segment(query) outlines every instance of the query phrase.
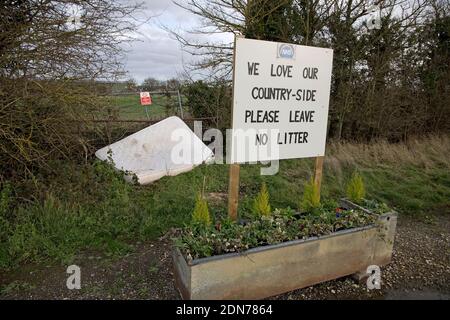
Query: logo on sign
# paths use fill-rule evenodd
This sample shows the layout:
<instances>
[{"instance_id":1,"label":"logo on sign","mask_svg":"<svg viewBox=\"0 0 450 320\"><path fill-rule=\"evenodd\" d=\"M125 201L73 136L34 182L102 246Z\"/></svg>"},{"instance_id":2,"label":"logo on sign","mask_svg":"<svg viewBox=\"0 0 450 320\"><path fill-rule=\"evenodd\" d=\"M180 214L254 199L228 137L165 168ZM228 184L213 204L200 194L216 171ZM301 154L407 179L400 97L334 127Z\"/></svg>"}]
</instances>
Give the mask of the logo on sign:
<instances>
[{"instance_id":1,"label":"logo on sign","mask_svg":"<svg viewBox=\"0 0 450 320\"><path fill-rule=\"evenodd\" d=\"M295 49L293 45L289 44L280 44L278 47L278 56L279 58L294 59L295 55Z\"/></svg>"}]
</instances>

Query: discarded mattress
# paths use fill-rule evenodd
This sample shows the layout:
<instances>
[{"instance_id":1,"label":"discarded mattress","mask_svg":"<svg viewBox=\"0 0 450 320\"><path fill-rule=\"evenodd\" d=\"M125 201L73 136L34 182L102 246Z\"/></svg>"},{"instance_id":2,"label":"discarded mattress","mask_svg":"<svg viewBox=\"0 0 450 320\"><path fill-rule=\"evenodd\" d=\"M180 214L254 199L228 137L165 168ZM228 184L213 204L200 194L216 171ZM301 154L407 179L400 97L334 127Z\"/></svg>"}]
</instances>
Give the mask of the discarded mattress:
<instances>
[{"instance_id":1,"label":"discarded mattress","mask_svg":"<svg viewBox=\"0 0 450 320\"><path fill-rule=\"evenodd\" d=\"M174 116L165 119L157 123L139 131L119 141L98 150L95 154L101 160L111 161L115 168L126 172L125 177L127 181L132 181L134 175L136 175L138 184L147 184L157 180L167 175L172 176L192 170L195 166L213 160L213 153L194 133L180 118Z\"/></svg>"}]
</instances>

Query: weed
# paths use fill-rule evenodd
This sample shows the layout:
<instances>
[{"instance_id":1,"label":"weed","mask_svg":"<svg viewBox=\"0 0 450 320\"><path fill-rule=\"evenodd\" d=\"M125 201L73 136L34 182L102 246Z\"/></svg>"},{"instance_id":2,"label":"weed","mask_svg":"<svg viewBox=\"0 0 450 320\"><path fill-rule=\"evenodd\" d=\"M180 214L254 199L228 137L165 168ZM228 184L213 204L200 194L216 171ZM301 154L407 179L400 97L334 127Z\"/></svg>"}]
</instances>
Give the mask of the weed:
<instances>
[{"instance_id":1,"label":"weed","mask_svg":"<svg viewBox=\"0 0 450 320\"><path fill-rule=\"evenodd\" d=\"M159 271L159 267L158 263L154 262L152 263L151 263L148 269L149 273L152 273L153 274L158 272Z\"/></svg>"},{"instance_id":2,"label":"weed","mask_svg":"<svg viewBox=\"0 0 450 320\"><path fill-rule=\"evenodd\" d=\"M35 288L35 286L29 283L25 282L14 281L0 288L0 296L2 295L6 295L18 292L31 290Z\"/></svg>"}]
</instances>

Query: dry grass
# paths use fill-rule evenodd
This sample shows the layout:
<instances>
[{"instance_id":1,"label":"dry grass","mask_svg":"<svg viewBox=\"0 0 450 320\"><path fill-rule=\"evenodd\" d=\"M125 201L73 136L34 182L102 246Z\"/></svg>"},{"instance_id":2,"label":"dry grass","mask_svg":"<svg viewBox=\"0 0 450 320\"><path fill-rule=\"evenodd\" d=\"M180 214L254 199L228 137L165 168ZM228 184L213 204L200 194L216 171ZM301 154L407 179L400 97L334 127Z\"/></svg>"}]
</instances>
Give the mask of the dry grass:
<instances>
[{"instance_id":1,"label":"dry grass","mask_svg":"<svg viewBox=\"0 0 450 320\"><path fill-rule=\"evenodd\" d=\"M338 173L342 170L341 166L345 166L364 167L378 165L385 165L390 167L410 165L427 169L438 166L441 167L450 168L450 137L447 135L433 136L420 139L415 138L410 140L406 143L398 143L394 144L383 140L368 144L364 143L332 143L327 146L327 155L325 159L325 165L334 171Z\"/></svg>"},{"instance_id":2,"label":"dry grass","mask_svg":"<svg viewBox=\"0 0 450 320\"><path fill-rule=\"evenodd\" d=\"M341 196L354 170L358 170L362 174L369 198L377 199L395 207L399 212L407 214L429 215L435 212L440 213L450 213L450 136L446 135L425 137L420 139L411 139L405 143L389 143L385 141L378 141L370 144L358 143L330 143L327 148L327 154L325 158L324 173L325 177L322 186L323 194L327 196Z\"/></svg>"}]
</instances>

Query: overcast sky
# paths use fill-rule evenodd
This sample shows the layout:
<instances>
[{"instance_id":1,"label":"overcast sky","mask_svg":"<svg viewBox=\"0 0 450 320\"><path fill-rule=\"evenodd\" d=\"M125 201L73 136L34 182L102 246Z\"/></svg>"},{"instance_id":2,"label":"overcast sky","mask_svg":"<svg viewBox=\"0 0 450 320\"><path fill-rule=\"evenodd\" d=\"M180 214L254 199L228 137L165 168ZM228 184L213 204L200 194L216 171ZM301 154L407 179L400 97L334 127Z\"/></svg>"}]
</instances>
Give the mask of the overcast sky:
<instances>
[{"instance_id":1,"label":"overcast sky","mask_svg":"<svg viewBox=\"0 0 450 320\"><path fill-rule=\"evenodd\" d=\"M141 21L149 20L147 23L141 24L135 36L138 40L124 46L127 52L123 61L125 69L128 73L125 79L133 78L140 83L147 77L152 77L161 80L165 80L177 76L183 72L183 64L186 65L192 62L192 57L182 50L179 42L163 28L166 27L183 34L184 38L193 39L207 38L210 42L215 39L219 41L228 42L233 41L233 34L197 35L190 34L182 31L189 31L201 26L201 18L174 4L172 0L123 0L121 1L144 2L145 9L137 18ZM175 0L179 3L186 4L187 0Z\"/></svg>"},{"instance_id":2,"label":"overcast sky","mask_svg":"<svg viewBox=\"0 0 450 320\"><path fill-rule=\"evenodd\" d=\"M124 46L127 51L124 61L125 70L129 72L126 78L133 78L139 82L148 77L153 77L157 79L164 80L176 76L183 71L183 65L188 63L193 60L187 53L183 52L179 42L163 29L163 25L177 31L190 30L201 24L200 18L175 5L171 0L145 0L146 9L143 15L150 18L150 21L140 26L136 35L138 40ZM227 40L232 39L231 35L214 36ZM189 35L191 38L200 36ZM139 19L144 20L140 15Z\"/></svg>"}]
</instances>

